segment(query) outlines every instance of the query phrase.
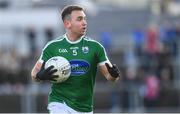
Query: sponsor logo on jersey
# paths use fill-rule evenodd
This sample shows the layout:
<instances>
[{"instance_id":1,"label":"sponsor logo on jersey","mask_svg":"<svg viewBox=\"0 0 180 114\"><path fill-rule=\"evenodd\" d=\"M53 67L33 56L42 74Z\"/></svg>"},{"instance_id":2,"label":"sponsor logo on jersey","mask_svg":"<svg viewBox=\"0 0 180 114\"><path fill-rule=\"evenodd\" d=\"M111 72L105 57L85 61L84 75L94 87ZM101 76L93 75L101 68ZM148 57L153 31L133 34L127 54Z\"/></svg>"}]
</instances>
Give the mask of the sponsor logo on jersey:
<instances>
[{"instance_id":1,"label":"sponsor logo on jersey","mask_svg":"<svg viewBox=\"0 0 180 114\"><path fill-rule=\"evenodd\" d=\"M87 61L83 60L72 60L70 61L71 69L71 75L74 76L79 76L84 74L87 73L90 67L90 65Z\"/></svg>"},{"instance_id":2,"label":"sponsor logo on jersey","mask_svg":"<svg viewBox=\"0 0 180 114\"><path fill-rule=\"evenodd\" d=\"M84 53L88 53L89 51L89 47L85 46L86 47L82 47L83 54Z\"/></svg>"},{"instance_id":3,"label":"sponsor logo on jersey","mask_svg":"<svg viewBox=\"0 0 180 114\"><path fill-rule=\"evenodd\" d=\"M67 49L61 49L60 47L59 52L62 53L68 53Z\"/></svg>"}]
</instances>

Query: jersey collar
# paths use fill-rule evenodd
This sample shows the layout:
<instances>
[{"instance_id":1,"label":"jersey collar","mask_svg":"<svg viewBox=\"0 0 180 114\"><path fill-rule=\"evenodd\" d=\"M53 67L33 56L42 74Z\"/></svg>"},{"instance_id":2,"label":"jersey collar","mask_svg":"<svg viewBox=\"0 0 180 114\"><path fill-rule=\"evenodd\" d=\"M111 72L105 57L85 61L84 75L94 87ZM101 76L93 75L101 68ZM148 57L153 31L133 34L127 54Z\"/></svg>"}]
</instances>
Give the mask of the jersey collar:
<instances>
[{"instance_id":1,"label":"jersey collar","mask_svg":"<svg viewBox=\"0 0 180 114\"><path fill-rule=\"evenodd\" d=\"M64 34L64 36L68 43L69 42L71 44L75 44L80 42L84 36L84 35L79 38L78 40L74 41L70 41L67 36L67 34Z\"/></svg>"}]
</instances>

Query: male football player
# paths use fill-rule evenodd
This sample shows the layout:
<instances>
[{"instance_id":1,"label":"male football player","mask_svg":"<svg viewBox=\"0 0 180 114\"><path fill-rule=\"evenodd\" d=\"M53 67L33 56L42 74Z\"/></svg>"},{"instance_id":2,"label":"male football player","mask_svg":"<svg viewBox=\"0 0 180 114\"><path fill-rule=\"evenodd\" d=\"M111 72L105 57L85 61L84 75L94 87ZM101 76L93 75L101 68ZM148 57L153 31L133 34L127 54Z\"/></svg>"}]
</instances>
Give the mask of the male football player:
<instances>
[{"instance_id":1,"label":"male football player","mask_svg":"<svg viewBox=\"0 0 180 114\"><path fill-rule=\"evenodd\" d=\"M88 113L93 114L93 93L97 68L99 66L100 71L107 80L112 81L118 81L120 74L120 72L116 65L112 65L109 60L107 56L104 48L101 44L94 40L93 40L86 36L87 25L86 16L84 9L80 6L74 5L70 5L65 7L62 11L61 15L64 26L66 30L66 33L58 38L47 43L43 50L41 55L39 59L32 70L31 74L33 80L37 81L42 80L54 80L54 78L58 76L52 74L57 71L51 66L45 70L44 66L46 61L52 57L57 56L62 56L66 58L70 62L71 66L71 74L69 78L65 82L59 83L52 83L51 91L50 91L48 99L49 103L48 104L48 109L50 113Z\"/></svg>"}]
</instances>

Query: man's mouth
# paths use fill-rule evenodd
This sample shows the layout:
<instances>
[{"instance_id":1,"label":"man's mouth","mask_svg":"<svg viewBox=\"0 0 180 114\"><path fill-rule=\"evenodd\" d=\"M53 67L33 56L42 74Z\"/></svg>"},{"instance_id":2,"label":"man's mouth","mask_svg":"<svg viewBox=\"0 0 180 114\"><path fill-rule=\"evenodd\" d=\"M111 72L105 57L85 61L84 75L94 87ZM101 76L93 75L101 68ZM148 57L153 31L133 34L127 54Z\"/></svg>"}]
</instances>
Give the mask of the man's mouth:
<instances>
[{"instance_id":1,"label":"man's mouth","mask_svg":"<svg viewBox=\"0 0 180 114\"><path fill-rule=\"evenodd\" d=\"M82 28L84 30L82 31L86 31L86 27Z\"/></svg>"}]
</instances>

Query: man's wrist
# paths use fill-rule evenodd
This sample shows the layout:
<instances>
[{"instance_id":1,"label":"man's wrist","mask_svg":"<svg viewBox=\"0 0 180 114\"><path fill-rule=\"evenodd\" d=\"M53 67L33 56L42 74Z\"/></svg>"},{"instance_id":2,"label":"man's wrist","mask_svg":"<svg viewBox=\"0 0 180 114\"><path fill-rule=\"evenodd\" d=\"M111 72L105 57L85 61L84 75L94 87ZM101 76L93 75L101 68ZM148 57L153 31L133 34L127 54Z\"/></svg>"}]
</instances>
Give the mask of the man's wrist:
<instances>
[{"instance_id":1,"label":"man's wrist","mask_svg":"<svg viewBox=\"0 0 180 114\"><path fill-rule=\"evenodd\" d=\"M111 77L115 78L119 77L119 74L116 74L110 73Z\"/></svg>"},{"instance_id":2,"label":"man's wrist","mask_svg":"<svg viewBox=\"0 0 180 114\"><path fill-rule=\"evenodd\" d=\"M36 82L40 82L43 81L37 78L35 80Z\"/></svg>"},{"instance_id":3,"label":"man's wrist","mask_svg":"<svg viewBox=\"0 0 180 114\"><path fill-rule=\"evenodd\" d=\"M37 74L35 77L36 80L41 80Z\"/></svg>"},{"instance_id":4,"label":"man's wrist","mask_svg":"<svg viewBox=\"0 0 180 114\"><path fill-rule=\"evenodd\" d=\"M119 77L114 78L116 77L114 77L109 73L105 75L106 79L111 81L115 81L119 79Z\"/></svg>"},{"instance_id":5,"label":"man's wrist","mask_svg":"<svg viewBox=\"0 0 180 114\"><path fill-rule=\"evenodd\" d=\"M32 76L33 81L38 82L43 81L36 76L38 75L33 75L35 76Z\"/></svg>"}]
</instances>

